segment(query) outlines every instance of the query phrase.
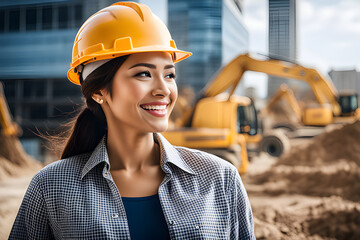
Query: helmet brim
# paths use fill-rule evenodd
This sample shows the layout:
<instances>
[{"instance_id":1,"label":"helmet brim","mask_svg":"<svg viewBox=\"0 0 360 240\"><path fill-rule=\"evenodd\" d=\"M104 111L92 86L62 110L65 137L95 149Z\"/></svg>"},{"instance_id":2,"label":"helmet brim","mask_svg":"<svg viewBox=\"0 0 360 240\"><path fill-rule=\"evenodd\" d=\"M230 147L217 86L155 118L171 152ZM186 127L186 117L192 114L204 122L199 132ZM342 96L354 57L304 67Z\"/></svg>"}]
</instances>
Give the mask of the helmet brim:
<instances>
[{"instance_id":1,"label":"helmet brim","mask_svg":"<svg viewBox=\"0 0 360 240\"><path fill-rule=\"evenodd\" d=\"M140 47L129 50L123 51L117 51L119 52L109 51L108 55L105 50L94 54L83 56L85 57L80 58L75 62L71 64L71 67L67 73L67 76L70 81L75 84L80 85L80 75L76 68L81 64L85 64L99 60L110 59L122 56L127 55L138 53L153 52L169 52L173 57L174 64L175 63L179 62L187 58L193 53L180 50L172 47L160 46L146 46L144 47Z\"/></svg>"}]
</instances>

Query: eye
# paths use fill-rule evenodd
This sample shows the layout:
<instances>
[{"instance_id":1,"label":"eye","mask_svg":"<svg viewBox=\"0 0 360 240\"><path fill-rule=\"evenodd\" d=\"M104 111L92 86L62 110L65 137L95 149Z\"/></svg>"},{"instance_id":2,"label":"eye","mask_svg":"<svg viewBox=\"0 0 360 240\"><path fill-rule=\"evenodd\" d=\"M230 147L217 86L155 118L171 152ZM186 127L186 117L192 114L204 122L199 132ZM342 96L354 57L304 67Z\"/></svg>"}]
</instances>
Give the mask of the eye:
<instances>
[{"instance_id":1,"label":"eye","mask_svg":"<svg viewBox=\"0 0 360 240\"><path fill-rule=\"evenodd\" d=\"M135 73L135 77L151 77L151 75L149 71L142 71L144 72L140 72L136 74Z\"/></svg>"},{"instance_id":2,"label":"eye","mask_svg":"<svg viewBox=\"0 0 360 240\"><path fill-rule=\"evenodd\" d=\"M173 73L171 73L167 75L164 77L171 79L176 79L176 75Z\"/></svg>"}]
</instances>

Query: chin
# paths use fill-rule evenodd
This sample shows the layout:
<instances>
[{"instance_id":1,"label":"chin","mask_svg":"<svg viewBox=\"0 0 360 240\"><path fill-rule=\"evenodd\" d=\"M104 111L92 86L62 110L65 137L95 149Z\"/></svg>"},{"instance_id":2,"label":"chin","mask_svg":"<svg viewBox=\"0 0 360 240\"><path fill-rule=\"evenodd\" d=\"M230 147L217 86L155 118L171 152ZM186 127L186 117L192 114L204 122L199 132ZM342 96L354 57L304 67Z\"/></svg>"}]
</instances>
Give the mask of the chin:
<instances>
[{"instance_id":1,"label":"chin","mask_svg":"<svg viewBox=\"0 0 360 240\"><path fill-rule=\"evenodd\" d=\"M159 133L167 131L168 128L168 124L165 124L161 126L159 125L155 127L154 125L154 128L153 132L155 132Z\"/></svg>"}]
</instances>

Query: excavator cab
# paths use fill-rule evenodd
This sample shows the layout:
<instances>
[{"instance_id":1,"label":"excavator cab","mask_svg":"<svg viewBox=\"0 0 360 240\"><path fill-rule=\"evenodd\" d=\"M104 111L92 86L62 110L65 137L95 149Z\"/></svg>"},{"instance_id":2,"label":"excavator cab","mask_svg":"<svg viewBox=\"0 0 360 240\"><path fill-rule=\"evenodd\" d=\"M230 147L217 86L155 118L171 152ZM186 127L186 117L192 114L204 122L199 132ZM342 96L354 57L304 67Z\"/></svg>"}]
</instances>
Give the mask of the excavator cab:
<instances>
[{"instance_id":1,"label":"excavator cab","mask_svg":"<svg viewBox=\"0 0 360 240\"><path fill-rule=\"evenodd\" d=\"M340 94L338 98L338 102L340 106L341 110L341 115L349 115L355 112L358 107L358 95L356 94L349 94L342 93L344 94Z\"/></svg>"},{"instance_id":2,"label":"excavator cab","mask_svg":"<svg viewBox=\"0 0 360 240\"><path fill-rule=\"evenodd\" d=\"M258 132L258 128L257 113L254 104L254 103L251 99L251 103L248 105L239 105L237 109L237 115L238 119L237 124L238 133L243 134L247 134L250 136L255 136Z\"/></svg>"}]
</instances>

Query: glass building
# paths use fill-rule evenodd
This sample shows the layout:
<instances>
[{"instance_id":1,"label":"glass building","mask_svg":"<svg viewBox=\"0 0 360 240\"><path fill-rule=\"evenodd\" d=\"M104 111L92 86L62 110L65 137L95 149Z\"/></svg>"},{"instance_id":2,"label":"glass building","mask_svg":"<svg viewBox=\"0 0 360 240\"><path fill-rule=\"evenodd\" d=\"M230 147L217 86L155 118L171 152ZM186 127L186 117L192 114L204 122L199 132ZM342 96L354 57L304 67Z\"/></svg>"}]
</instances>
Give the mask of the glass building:
<instances>
[{"instance_id":1,"label":"glass building","mask_svg":"<svg viewBox=\"0 0 360 240\"><path fill-rule=\"evenodd\" d=\"M296 20L297 6L296 0L269 0L269 21L268 46L269 56L280 59L291 61L296 61L297 57L297 24ZM307 84L299 81L292 81L274 77L269 77L268 84L268 96L272 96L277 91L279 87L282 83L286 83L295 90L295 94L299 90L301 90L308 85Z\"/></svg>"},{"instance_id":2,"label":"glass building","mask_svg":"<svg viewBox=\"0 0 360 240\"><path fill-rule=\"evenodd\" d=\"M71 60L72 47L77 31L85 19L102 7L110 5L113 1L105 0L92 1L70 0L3 0L0 5L0 80L3 84L5 93L10 109L15 120L23 128L23 135L21 139L26 151L41 161L42 150L40 139L33 133L43 132L57 128L63 122L71 116L70 112L74 112L78 104L82 103L80 87L70 83L66 76Z\"/></svg>"},{"instance_id":3,"label":"glass building","mask_svg":"<svg viewBox=\"0 0 360 240\"><path fill-rule=\"evenodd\" d=\"M218 69L237 55L248 51L248 32L244 26L242 14L242 1L236 0L199 0L195 1L191 0L168 0L168 26L178 48L193 52L193 56L186 60L177 64L177 77L179 86L191 86L197 92L204 87Z\"/></svg>"}]
</instances>

